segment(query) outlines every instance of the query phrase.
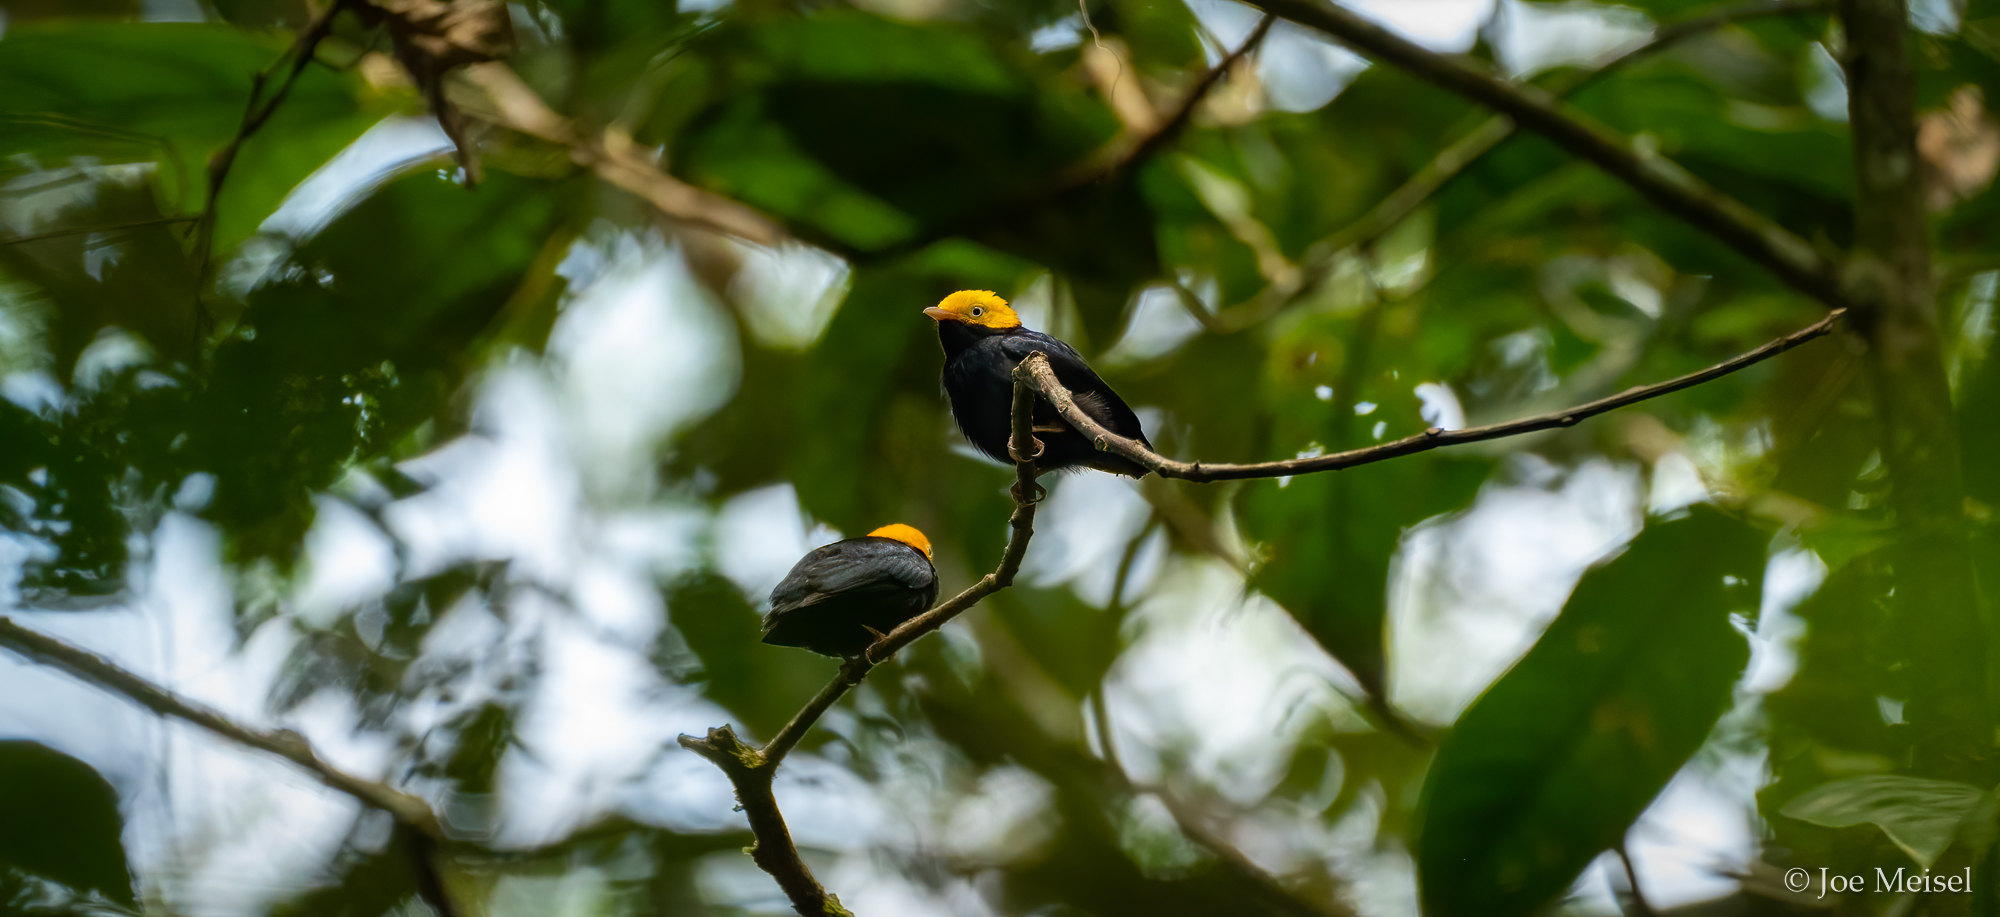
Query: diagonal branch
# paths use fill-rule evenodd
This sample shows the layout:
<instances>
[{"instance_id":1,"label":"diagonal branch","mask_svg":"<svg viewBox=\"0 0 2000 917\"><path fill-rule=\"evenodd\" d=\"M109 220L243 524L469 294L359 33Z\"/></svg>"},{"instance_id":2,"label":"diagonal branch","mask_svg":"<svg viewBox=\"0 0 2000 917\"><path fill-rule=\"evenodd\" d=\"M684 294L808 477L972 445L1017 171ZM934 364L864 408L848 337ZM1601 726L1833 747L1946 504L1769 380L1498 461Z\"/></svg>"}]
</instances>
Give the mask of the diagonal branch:
<instances>
[{"instance_id":1,"label":"diagonal branch","mask_svg":"<svg viewBox=\"0 0 2000 917\"><path fill-rule=\"evenodd\" d=\"M1131 147L1128 153L1098 173L1084 177L1080 183L1090 183L1149 159L1174 140L1191 121L1196 109L1209 93L1235 65L1261 44L1277 19L1276 15L1267 13L1257 24L1239 47L1224 56L1192 86L1172 115L1156 129Z\"/></svg>"},{"instance_id":2,"label":"diagonal branch","mask_svg":"<svg viewBox=\"0 0 2000 917\"><path fill-rule=\"evenodd\" d=\"M851 917L851 913L820 885L800 856L775 799L772 786L777 767L818 719L876 666L912 642L932 632L985 597L1011 585L1018 572L1032 534L1039 489L1035 482L1034 460L1043 448L1032 436L1033 386L1025 369L1032 360L1045 357L1037 352L1015 369L1010 452L1016 463L1015 506L1009 521L1012 531L998 567L961 593L895 628L860 654L844 662L838 674L761 749L742 742L728 725L711 728L705 738L679 735L678 743L717 765L730 781L757 841L748 850L755 863L775 879L802 917Z\"/></svg>"},{"instance_id":3,"label":"diagonal branch","mask_svg":"<svg viewBox=\"0 0 2000 917\"><path fill-rule=\"evenodd\" d=\"M425 800L389 786L350 774L322 760L304 737L290 730L263 730L242 725L212 709L184 699L94 653L14 623L11 619L0 615L0 645L36 663L56 667L84 681L123 696L160 715L184 720L236 743L281 757L306 770L327 786L390 815L400 830L410 834L419 895L443 917L457 917L462 913L444 881L441 846L447 839L437 816Z\"/></svg>"},{"instance_id":4,"label":"diagonal branch","mask_svg":"<svg viewBox=\"0 0 2000 917\"><path fill-rule=\"evenodd\" d=\"M1365 244L1381 237L1404 219L1445 184L1515 133L1515 122L1506 115L1495 115L1441 152L1421 170L1356 221L1314 246L1329 256L1347 248ZM1665 24L1650 36L1609 52L1592 63L1586 70L1547 90L1554 98L1567 98L1623 67L1660 52L1688 38L1749 19L1816 12L1830 12L1832 5L1824 0L1804 0L1800 2L1755 2Z\"/></svg>"},{"instance_id":5,"label":"diagonal branch","mask_svg":"<svg viewBox=\"0 0 2000 917\"><path fill-rule=\"evenodd\" d=\"M330 34L334 17L346 6L346 0L333 0L317 13L283 56L253 78L251 93L238 129L227 143L210 156L208 163L208 197L203 211L197 222L198 278L205 279L212 256L213 237L224 183L243 144L275 114L304 70L314 59L318 44ZM276 70L288 61L290 65L281 81L267 100L263 98L264 90Z\"/></svg>"},{"instance_id":6,"label":"diagonal branch","mask_svg":"<svg viewBox=\"0 0 2000 917\"><path fill-rule=\"evenodd\" d=\"M443 836L438 820L427 803L413 795L344 772L319 758L305 738L290 730L263 730L244 726L207 707L185 700L96 654L19 625L5 617L0 617L0 644L38 663L55 666L82 680L127 697L155 713L187 721L234 742L282 757L310 772L325 785L390 814L395 820L435 839Z\"/></svg>"},{"instance_id":7,"label":"diagonal branch","mask_svg":"<svg viewBox=\"0 0 2000 917\"><path fill-rule=\"evenodd\" d=\"M1253 5L1328 34L1339 42L1491 108L1628 184L1657 206L1714 237L1769 270L1792 287L1838 309L1851 305L1835 265L1804 240L1656 153L1638 147L1613 131L1562 112L1559 102L1542 89L1503 80L1422 47L1338 5L1322 0L1254 0Z\"/></svg>"},{"instance_id":8,"label":"diagonal branch","mask_svg":"<svg viewBox=\"0 0 2000 917\"><path fill-rule=\"evenodd\" d=\"M1157 128L1136 140L1118 140L1085 160L1080 167L1059 175L1049 185L976 212L942 222L927 231L875 251L854 254L853 260L879 261L911 253L943 239L969 232L1006 218L1032 213L1058 200L1130 171L1165 149L1184 131L1200 104L1236 64L1259 47L1278 17L1267 13L1239 47L1230 52L1198 79L1174 110Z\"/></svg>"},{"instance_id":9,"label":"diagonal branch","mask_svg":"<svg viewBox=\"0 0 2000 917\"><path fill-rule=\"evenodd\" d=\"M1251 300L1209 316L1204 309L1195 316L1210 332L1230 333L1258 324L1289 304L1312 286L1311 279L1324 274L1343 251L1373 243L1405 220L1449 182L1515 133L1515 122L1505 115L1496 114L1444 149L1416 173L1363 214L1334 233L1309 245L1296 283L1271 286ZM1831 11L1832 5L1824 0L1788 0L1784 2L1753 2L1663 24L1648 37L1606 53L1584 70L1547 89L1553 96L1564 99L1626 66L1660 52L1691 37L1751 19Z\"/></svg>"},{"instance_id":10,"label":"diagonal branch","mask_svg":"<svg viewBox=\"0 0 2000 917\"><path fill-rule=\"evenodd\" d=\"M1730 359L1695 372L1562 410L1501 423L1448 431L1434 426L1422 433L1374 446L1307 458L1246 464L1183 462L1165 458L1135 441L1111 432L1079 408L1070 392L1057 380L1046 359L1034 354L1022 362L1038 393L1052 403L1066 422L1092 439L1097 448L1135 460L1163 478L1178 478L1200 483L1224 480L1280 477L1313 472L1339 470L1449 446L1503 438L1550 429L1570 427L1587 418L1711 381L1768 359L1831 332L1847 311L1839 308L1812 325Z\"/></svg>"}]
</instances>

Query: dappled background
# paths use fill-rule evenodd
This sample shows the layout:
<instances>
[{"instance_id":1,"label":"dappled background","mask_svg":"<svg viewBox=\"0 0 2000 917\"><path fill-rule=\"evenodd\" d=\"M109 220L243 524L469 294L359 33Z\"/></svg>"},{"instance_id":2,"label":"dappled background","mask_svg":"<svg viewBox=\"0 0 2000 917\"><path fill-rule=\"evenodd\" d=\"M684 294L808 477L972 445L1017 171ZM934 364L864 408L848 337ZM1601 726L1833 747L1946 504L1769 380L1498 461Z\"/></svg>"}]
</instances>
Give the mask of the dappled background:
<instances>
[{"instance_id":1,"label":"dappled background","mask_svg":"<svg viewBox=\"0 0 2000 917\"><path fill-rule=\"evenodd\" d=\"M539 1L511 4L512 71L570 131L533 130L491 79L445 81L482 165L476 182L380 30L344 14L209 200L210 156L239 134L254 75L280 59L310 11L286 0L0 1L0 610L246 722L297 729L335 764L428 798L467 847L455 880L491 914L778 914L790 906L741 849L751 841L723 774L673 740L724 723L766 739L835 672L833 660L756 642L768 591L806 549L901 520L929 534L947 595L993 568L1005 540L1012 472L971 452L946 413L928 305L957 288L990 289L1091 357L1169 457L1227 462L1291 458L1551 410L1705 366L1822 318L1824 308L1537 137L1512 137L1398 219L1352 227L1487 113L1285 22L1227 74L1166 146L1080 187L1065 178L1163 123L1202 73L1248 37L1260 14L1228 0ZM1301 478L1206 485L1085 473L1054 478L1019 583L897 656L826 717L779 773L777 796L817 876L859 915L1418 913L1418 843L1473 843L1449 822L1420 838L1420 791L1440 736L1551 625L1588 567L1647 537L1578 613L1598 616L1573 638L1688 680L1645 710L1690 740L1632 800L1631 870L1653 907L1778 896L1761 862L1845 846L1905 860L1866 826L1837 832L1783 819L1759 791L1895 769L1908 649L1875 609L1884 475L1856 349L1835 337L1704 386L1567 429ZM36 842L10 825L0 899L34 913L420 914L390 823L294 768L12 655L0 657L0 738L34 740L90 765L114 792L130 887L20 854ZM1819 245L1846 246L1853 218L1845 92L1826 15L1809 11L1709 29L1589 83L1572 100ZM1994 431L2000 374L1986 359L1996 282L1991 189L2000 143L1984 94L2000 87L2000 22L1940 0L1917 3L1919 96L1951 377L1973 449ZM1562 88L1589 63L1704 5L1383 0L1349 5L1429 47ZM769 215L761 239L595 169L576 137ZM1560 908L1617 914L1632 876L1593 842ZM1731 578L1699 634L1649 609ZM1576 741L1623 727L1600 711L1560 725ZM1992 462L1966 462L1973 497L1993 500ZM75 806L109 799L82 778Z\"/></svg>"}]
</instances>

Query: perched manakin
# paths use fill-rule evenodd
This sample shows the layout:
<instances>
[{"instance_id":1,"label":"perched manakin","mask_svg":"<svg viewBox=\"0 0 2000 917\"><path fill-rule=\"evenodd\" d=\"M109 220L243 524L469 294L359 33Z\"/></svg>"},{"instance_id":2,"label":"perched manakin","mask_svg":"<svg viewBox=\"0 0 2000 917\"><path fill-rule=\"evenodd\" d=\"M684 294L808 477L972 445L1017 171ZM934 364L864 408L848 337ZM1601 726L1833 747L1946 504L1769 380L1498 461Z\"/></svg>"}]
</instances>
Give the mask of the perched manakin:
<instances>
[{"instance_id":1,"label":"perched manakin","mask_svg":"<svg viewBox=\"0 0 2000 917\"><path fill-rule=\"evenodd\" d=\"M828 656L851 657L861 653L881 635L928 609L936 600L938 586L928 539L918 530L905 524L890 524L863 536L819 547L801 559L771 593L771 609L763 619L763 643L800 647Z\"/></svg>"},{"instance_id":2,"label":"perched manakin","mask_svg":"<svg viewBox=\"0 0 2000 917\"><path fill-rule=\"evenodd\" d=\"M1008 463L1014 367L1034 351L1044 352L1058 380L1070 390L1078 407L1112 432L1150 446L1135 414L1071 346L1049 335L1027 329L1007 302L992 292L971 290L955 292L924 312L935 321L945 356L943 383L953 413L966 438L985 455ZM1145 475L1147 468L1118 454L1097 450L1091 440L1062 420L1050 403L1036 399L1032 426L1044 449L1035 466L1038 473L1081 466L1136 477Z\"/></svg>"}]
</instances>

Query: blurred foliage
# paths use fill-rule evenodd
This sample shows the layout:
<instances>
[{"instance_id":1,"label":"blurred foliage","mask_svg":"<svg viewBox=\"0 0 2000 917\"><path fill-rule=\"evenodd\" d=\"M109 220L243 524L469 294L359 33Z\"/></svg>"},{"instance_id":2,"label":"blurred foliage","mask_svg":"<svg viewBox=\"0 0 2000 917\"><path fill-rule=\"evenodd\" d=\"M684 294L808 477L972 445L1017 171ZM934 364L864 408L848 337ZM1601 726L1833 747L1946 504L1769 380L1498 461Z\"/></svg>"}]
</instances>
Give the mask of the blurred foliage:
<instances>
[{"instance_id":1,"label":"blurred foliage","mask_svg":"<svg viewBox=\"0 0 2000 917\"><path fill-rule=\"evenodd\" d=\"M47 897L48 890L32 886L34 879L50 881L73 893L81 893L133 910L138 906L121 836L124 826L114 788L89 765L38 743L12 740L0 742L0 786L11 788L0 800L0 823L7 826L0 839L0 907L29 909L37 898Z\"/></svg>"},{"instance_id":2,"label":"blurred foliage","mask_svg":"<svg viewBox=\"0 0 2000 917\"><path fill-rule=\"evenodd\" d=\"M757 643L760 603L717 520L780 484L811 523L851 535L900 520L929 533L947 594L990 570L1005 540L1011 471L967 454L944 409L927 306L957 288L994 289L1090 356L1172 456L1224 462L1290 458L1554 409L1710 365L1816 319L1821 307L1537 136L1509 137L1380 234L1335 252L1326 245L1486 117L1473 105L1392 68L1368 67L1312 111L1272 105L1343 58L1326 42L1284 30L1194 109L1188 128L1155 154L1084 183L1168 114L1224 48L1227 17L1183 0L866 0L857 3L534 0L504 6L521 46L507 65L584 135L773 217L797 240L768 252L688 227L592 173L598 156L482 122L470 126L487 168L474 188L446 157L407 152L427 107L374 30L344 11L266 123L242 136L246 107L273 94L313 5L295 1L0 3L0 559L19 557L18 605L52 613L150 600L166 523L193 520L219 536L239 636L290 635L268 705L281 717L338 696L393 755L388 774L437 803L453 833L454 889L515 914L552 886L601 913L766 914L782 904L743 890L742 832L670 825L646 806L580 814L541 846L486 850L510 815L506 788L560 758L529 740L556 632L580 627L753 736L769 737L833 674L830 662ZM1731 913L1782 913L1753 875L1769 866L1977 868L1980 888L2000 888L1991 795L2000 758L1939 736L1913 694L1941 653L1982 666L1991 646L1927 644L1914 606L1864 348L1847 336L1578 427L1314 476L1205 487L1147 480L1129 494L1142 518L1078 554L1110 569L1024 581L885 666L806 738L802 753L856 778L912 823L936 815L938 838L867 849L870 866L931 895L971 894L1004 915L1316 913L1397 881L1430 913L1539 913L1589 907L1566 895L1677 775L1727 752L1768 756L1754 873ZM1856 214L1837 25L1804 13L1716 27L1602 76L1569 101L1829 252L1851 243ZM1972 563L1962 602L1989 615L2000 574L2000 362L1994 359L2000 8L1979 0L1911 34L1946 363L1960 432ZM586 371L563 335L635 259L681 277L672 308L711 310L719 331L642 363L726 366L678 391L592 390L551 400L578 484L535 480L603 539L549 563L479 540L497 516L469 517L442 558L397 516L448 494L451 462L506 437L485 400L510 378ZM1390 638L1446 613L1512 621L1517 610L1478 607L1509 574L1411 548L1509 493L1555 491L1564 473L1597 466L1635 483L1638 503L1591 509L1634 538L1522 625L1542 638L1475 699L1402 708L1427 668ZM136 792L40 745L0 744L0 909L39 913L208 912L125 862L117 795ZM1243 628L1266 606L1285 617L1283 720L1249 767L1214 750L1202 724L1116 728L1117 698L1205 576L1261 600L1215 611L1200 627ZM327 863L266 903L272 913L372 917L423 908L409 839L361 815ZM680 553L656 546L638 599L665 629L637 640L571 574L647 514L700 519ZM328 610L306 602L317 525L353 519L389 545L390 584ZM1663 22L1720 8L1699 0L1507 4L1507 14ZM1745 687L1746 631L1777 635L1798 620L1797 672L1779 689ZM695 406L602 456L604 401ZM1758 597L1767 559L1825 567L1825 585ZM976 850L951 812L1025 812ZM1496 18L1469 59L1513 66ZM851 874L852 851L806 850L822 877ZM817 257L826 287L771 280ZM444 621L487 636L474 654L439 636ZM1050 521L1085 482L1063 479L1040 521ZM1693 478L1724 510L1673 498ZM1557 60L1525 78L1553 84L1576 66ZM1863 894L1846 914L1911 906ZM787 806L826 786L779 783ZM1929 899L1932 914L1994 901ZM211 165L236 147L216 196Z\"/></svg>"},{"instance_id":3,"label":"blurred foliage","mask_svg":"<svg viewBox=\"0 0 2000 917\"><path fill-rule=\"evenodd\" d=\"M1730 619L1755 611L1767 540L1753 529L1704 506L1689 517L1649 527L1622 555L1585 575L1563 610L1530 652L1463 714L1439 749L1426 781L1419 849L1424 907L1427 914L1525 914L1534 912L1602 850L1619 845L1628 826L1699 747L1731 700L1730 691L1749 653Z\"/></svg>"}]
</instances>

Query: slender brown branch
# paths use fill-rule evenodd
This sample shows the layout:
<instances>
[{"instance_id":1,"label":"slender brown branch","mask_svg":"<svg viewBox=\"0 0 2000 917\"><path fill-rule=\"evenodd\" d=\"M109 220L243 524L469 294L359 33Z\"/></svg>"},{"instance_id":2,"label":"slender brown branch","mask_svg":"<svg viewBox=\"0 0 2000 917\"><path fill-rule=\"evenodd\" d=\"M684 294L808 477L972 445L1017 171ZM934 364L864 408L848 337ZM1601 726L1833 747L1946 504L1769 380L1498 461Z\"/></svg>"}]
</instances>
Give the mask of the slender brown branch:
<instances>
[{"instance_id":1,"label":"slender brown branch","mask_svg":"<svg viewBox=\"0 0 2000 917\"><path fill-rule=\"evenodd\" d=\"M103 225L72 227L47 231L8 238L0 239L0 246L19 244L88 233L110 232L159 225L165 225L200 220L200 216L170 216Z\"/></svg>"},{"instance_id":2,"label":"slender brown branch","mask_svg":"<svg viewBox=\"0 0 2000 917\"><path fill-rule=\"evenodd\" d=\"M1196 317L1210 333L1231 333L1259 324L1304 296L1329 271L1343 251L1372 244L1400 224L1452 180L1516 132L1513 119L1496 114L1439 152L1431 161L1358 218L1308 246L1294 284L1272 284L1250 300L1210 314L1203 310ZM1583 71L1547 89L1558 98L1566 98L1626 66L1660 52L1690 37L1751 19L1832 11L1828 0L1800 0L1796 2L1755 2L1662 24L1649 36L1604 54Z\"/></svg>"},{"instance_id":3,"label":"slender brown branch","mask_svg":"<svg viewBox=\"0 0 2000 917\"><path fill-rule=\"evenodd\" d=\"M1657 913L1643 893L1636 869L1625 844L1621 843L1613 848L1622 865L1628 888L1629 904L1627 911L1633 917L1656 917Z\"/></svg>"},{"instance_id":4,"label":"slender brown branch","mask_svg":"<svg viewBox=\"0 0 2000 917\"><path fill-rule=\"evenodd\" d=\"M184 720L237 743L282 757L305 769L329 787L388 813L399 823L429 838L441 840L444 836L434 812L422 799L388 786L347 773L320 759L307 740L291 730L261 730L240 724L211 709L183 699L93 653L0 617L0 645L36 662L57 667L82 680L121 695L158 714Z\"/></svg>"},{"instance_id":5,"label":"slender brown branch","mask_svg":"<svg viewBox=\"0 0 2000 917\"><path fill-rule=\"evenodd\" d=\"M1589 417L1698 385L1763 361L1830 332L1847 311L1837 309L1818 322L1745 353L1702 370L1562 410L1496 424L1447 431L1436 427L1412 436L1379 445L1313 457L1249 464L1182 462L1162 457L1139 443L1109 431L1078 407L1072 395L1057 379L1045 359L1033 354L1023 364L1038 390L1071 426L1093 439L1097 448L1135 460L1162 477L1183 479L1195 482L1277 477L1348 468L1453 445L1503 438L1543 430L1569 427Z\"/></svg>"},{"instance_id":6,"label":"slender brown branch","mask_svg":"<svg viewBox=\"0 0 2000 917\"><path fill-rule=\"evenodd\" d=\"M911 253L940 240L1032 212L1133 169L1165 149L1188 125L1200 103L1238 61L1253 51L1263 41L1277 17L1268 13L1239 47L1229 53L1199 78L1171 115L1162 122L1158 128L1134 141L1127 137L1086 158L1081 165L1057 176L1048 186L1015 197L999 205L938 224L929 230L876 251L850 253L852 261L878 261Z\"/></svg>"},{"instance_id":7,"label":"slender brown branch","mask_svg":"<svg viewBox=\"0 0 2000 917\"><path fill-rule=\"evenodd\" d=\"M1544 89L1505 81L1422 47L1338 5L1322 0L1254 0L1253 5L1323 32L1360 53L1370 55L1495 110L1628 184L1657 206L1714 237L1769 270L1791 286L1837 309L1851 305L1836 266L1807 243L1765 216L1716 189L1668 159L1639 147L1602 126L1568 115Z\"/></svg>"},{"instance_id":8,"label":"slender brown branch","mask_svg":"<svg viewBox=\"0 0 2000 917\"><path fill-rule=\"evenodd\" d=\"M275 114L306 67L312 62L317 46L330 32L334 17L346 4L346 0L333 0L318 12L282 57L270 67L255 76L242 120L236 132L226 144L211 155L208 164L209 182L208 197L197 225L198 235L197 250L200 269L198 276L205 278L211 257L214 228L218 217L220 195L235 158L243 144ZM275 70L289 60L291 65L282 81L267 100L262 99L264 89Z\"/></svg>"},{"instance_id":9,"label":"slender brown branch","mask_svg":"<svg viewBox=\"0 0 2000 917\"><path fill-rule=\"evenodd\" d=\"M678 736L679 744L716 764L730 780L757 840L749 850L754 862L774 878L802 917L837 917L851 914L820 884L799 855L773 794L772 783L777 767L824 713L874 668L903 647L933 631L989 595L1013 584L1030 541L1040 488L1035 484L1034 460L1043 449L1032 433L1034 391L1022 363L1014 371L1014 396L1011 408L1012 432L1009 448L1016 465L1015 504L1010 520L1012 532L997 568L957 595L893 629L860 654L844 662L837 675L760 750L741 741L729 725L709 729L707 737Z\"/></svg>"},{"instance_id":10,"label":"slender brown branch","mask_svg":"<svg viewBox=\"0 0 2000 917\"><path fill-rule=\"evenodd\" d=\"M1085 178L1083 183L1089 183L1148 159L1169 144L1191 122L1194 112L1209 93L1238 62L1260 45L1278 18L1268 12L1257 24L1241 45L1226 55L1191 87L1172 115L1155 130L1140 140L1124 155L1098 174Z\"/></svg>"}]
</instances>

